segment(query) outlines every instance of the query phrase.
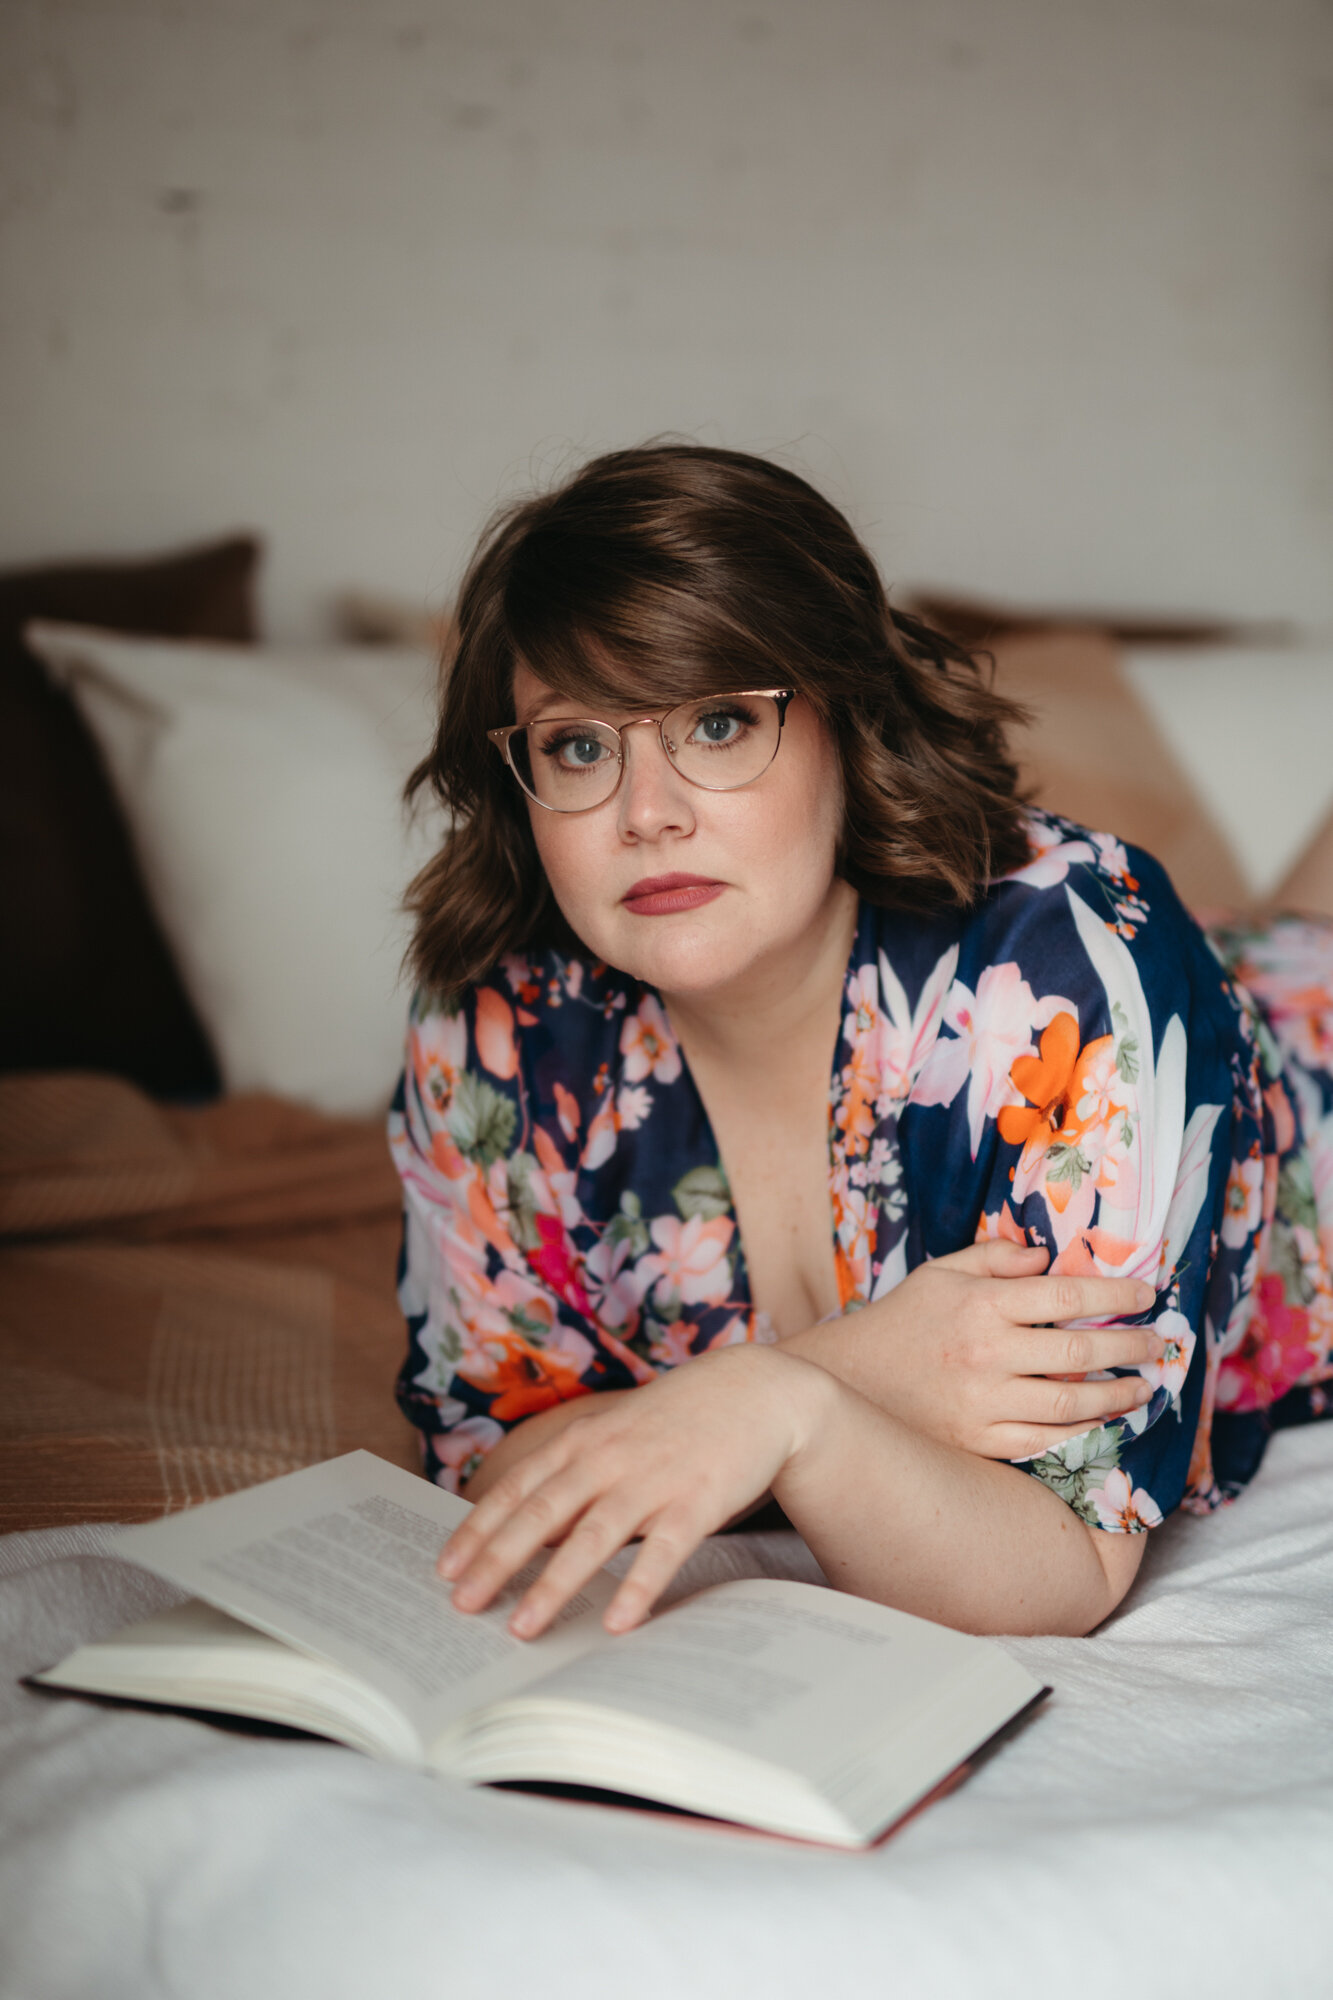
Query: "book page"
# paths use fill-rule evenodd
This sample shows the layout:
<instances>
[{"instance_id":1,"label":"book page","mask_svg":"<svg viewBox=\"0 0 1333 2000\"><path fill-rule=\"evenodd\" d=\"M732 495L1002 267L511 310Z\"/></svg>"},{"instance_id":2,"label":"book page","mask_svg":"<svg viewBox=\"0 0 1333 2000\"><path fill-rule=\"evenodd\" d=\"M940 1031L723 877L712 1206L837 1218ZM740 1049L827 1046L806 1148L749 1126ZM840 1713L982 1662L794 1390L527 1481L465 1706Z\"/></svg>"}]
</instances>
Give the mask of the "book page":
<instances>
[{"instance_id":1,"label":"book page","mask_svg":"<svg viewBox=\"0 0 1333 2000\"><path fill-rule=\"evenodd\" d=\"M952 1684L962 1692L978 1674L1007 1683L1030 1681L994 1644L873 1603L810 1584L754 1579L709 1588L609 1646L562 1664L524 1692L532 1698L554 1697L618 1709L696 1734L799 1773L821 1788L835 1778L850 1749L863 1758L890 1734L900 1734L934 1707Z\"/></svg>"},{"instance_id":2,"label":"book page","mask_svg":"<svg viewBox=\"0 0 1333 2000\"><path fill-rule=\"evenodd\" d=\"M447 1535L470 1511L469 1504L365 1452L357 1452L195 1509L121 1532L114 1553L166 1575L209 1602L316 1658L332 1660L390 1696L414 1727L423 1746L440 1730L481 1702L507 1695L606 1638L599 1620L617 1585L613 1577L595 1577L539 1641L519 1642L505 1628L516 1598L546 1559L539 1556L485 1613L462 1615L452 1609L449 1587L435 1576L434 1562Z\"/></svg>"}]
</instances>

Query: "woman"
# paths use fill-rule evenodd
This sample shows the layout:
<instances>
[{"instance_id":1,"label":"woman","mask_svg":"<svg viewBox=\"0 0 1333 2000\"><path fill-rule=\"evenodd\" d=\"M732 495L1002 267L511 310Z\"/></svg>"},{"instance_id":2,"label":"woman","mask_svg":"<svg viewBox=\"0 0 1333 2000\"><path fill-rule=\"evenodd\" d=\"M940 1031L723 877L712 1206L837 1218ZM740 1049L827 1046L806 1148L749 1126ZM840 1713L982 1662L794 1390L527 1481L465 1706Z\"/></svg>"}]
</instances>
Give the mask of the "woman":
<instances>
[{"instance_id":1,"label":"woman","mask_svg":"<svg viewBox=\"0 0 1333 2000\"><path fill-rule=\"evenodd\" d=\"M605 1619L614 1631L639 1622L698 1540L773 1496L837 1586L973 1630L1088 1632L1129 1589L1151 1529L1177 1504L1211 1508L1252 1474L1272 1421L1318 1412L1333 1328L1333 1071L1327 1046L1330 934L1307 926L1295 1013L1310 1046L1276 1041L1146 855L1022 808L1002 732L1010 712L953 645L888 605L873 563L838 512L795 475L743 454L671 445L611 454L495 523L466 576L438 738L413 785L431 784L455 816L446 847L415 884L417 997L390 1136L407 1197L401 1295L412 1339L399 1396L426 1436L428 1471L479 1502L440 1559L460 1610L481 1609L544 1544L560 1544L510 1620L532 1637L620 1546L643 1539ZM1279 935L1266 974L1276 998L1285 992Z\"/></svg>"}]
</instances>

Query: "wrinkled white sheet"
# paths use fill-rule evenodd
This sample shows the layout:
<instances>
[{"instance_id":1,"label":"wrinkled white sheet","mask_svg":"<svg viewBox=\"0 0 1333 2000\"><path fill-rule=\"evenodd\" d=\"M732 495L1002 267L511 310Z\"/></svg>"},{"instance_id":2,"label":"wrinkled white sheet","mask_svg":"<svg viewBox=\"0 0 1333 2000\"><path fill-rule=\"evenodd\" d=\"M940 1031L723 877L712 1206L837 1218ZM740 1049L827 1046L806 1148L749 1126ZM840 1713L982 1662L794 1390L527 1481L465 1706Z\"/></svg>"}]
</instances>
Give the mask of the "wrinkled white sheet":
<instances>
[{"instance_id":1,"label":"wrinkled white sheet","mask_svg":"<svg viewBox=\"0 0 1333 2000\"><path fill-rule=\"evenodd\" d=\"M86 1528L0 1541L0 1994L14 2000L419 2000L422 1994L551 2000L701 2000L1044 1995L1266 2000L1333 1993L1333 1424L1278 1436L1249 1494L1217 1518L1168 1522L1125 1609L1091 1639L1004 1642L1058 1690L1043 1712L965 1784L876 1851L851 1855L759 1839L696 1824L451 1786L311 1741L248 1738L184 1718L107 1708L18 1688L13 1678L171 1598L165 1586L99 1555L109 1531ZM689 1575L695 1585L742 1563L750 1573L817 1574L795 1536L736 1536L702 1550Z\"/></svg>"}]
</instances>

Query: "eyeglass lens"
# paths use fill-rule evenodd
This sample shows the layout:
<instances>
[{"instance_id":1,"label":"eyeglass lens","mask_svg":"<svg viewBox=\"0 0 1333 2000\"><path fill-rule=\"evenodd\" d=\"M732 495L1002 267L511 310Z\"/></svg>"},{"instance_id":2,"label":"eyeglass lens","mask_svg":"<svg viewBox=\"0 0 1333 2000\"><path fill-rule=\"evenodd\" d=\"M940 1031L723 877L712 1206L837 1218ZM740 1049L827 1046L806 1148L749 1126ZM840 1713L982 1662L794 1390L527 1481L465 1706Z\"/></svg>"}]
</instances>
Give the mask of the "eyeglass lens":
<instances>
[{"instance_id":1,"label":"eyeglass lens","mask_svg":"<svg viewBox=\"0 0 1333 2000\"><path fill-rule=\"evenodd\" d=\"M673 763L685 778L706 790L737 789L761 775L776 754L782 722L779 704L769 695L721 696L680 705L663 718L662 735ZM538 802L557 811L580 811L601 804L615 789L621 773L621 744L615 729L591 719L551 718L515 731L509 739L513 764L521 783Z\"/></svg>"}]
</instances>

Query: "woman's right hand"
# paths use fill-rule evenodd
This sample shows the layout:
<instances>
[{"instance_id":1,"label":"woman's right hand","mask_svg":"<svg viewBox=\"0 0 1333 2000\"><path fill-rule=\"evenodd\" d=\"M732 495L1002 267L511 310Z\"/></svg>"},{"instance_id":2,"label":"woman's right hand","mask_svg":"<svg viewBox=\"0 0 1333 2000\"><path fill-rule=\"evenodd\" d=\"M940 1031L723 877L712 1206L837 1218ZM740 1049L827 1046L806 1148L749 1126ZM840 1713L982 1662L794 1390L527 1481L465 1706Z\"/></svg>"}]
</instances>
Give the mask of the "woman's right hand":
<instances>
[{"instance_id":1,"label":"woman's right hand","mask_svg":"<svg viewBox=\"0 0 1333 2000\"><path fill-rule=\"evenodd\" d=\"M1070 1326L1061 1323L1144 1313L1156 1301L1152 1287L1137 1280L1044 1275L1048 1252L1001 1241L975 1244L920 1266L885 1297L839 1320L822 1323L782 1343L820 1365L923 1435L983 1457L1010 1460L1037 1456L1063 1440L1143 1405L1153 1392L1141 1376L1083 1380L1111 1367L1132 1368L1164 1359L1164 1343L1152 1326Z\"/></svg>"}]
</instances>

